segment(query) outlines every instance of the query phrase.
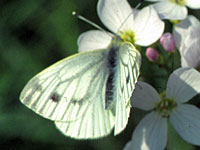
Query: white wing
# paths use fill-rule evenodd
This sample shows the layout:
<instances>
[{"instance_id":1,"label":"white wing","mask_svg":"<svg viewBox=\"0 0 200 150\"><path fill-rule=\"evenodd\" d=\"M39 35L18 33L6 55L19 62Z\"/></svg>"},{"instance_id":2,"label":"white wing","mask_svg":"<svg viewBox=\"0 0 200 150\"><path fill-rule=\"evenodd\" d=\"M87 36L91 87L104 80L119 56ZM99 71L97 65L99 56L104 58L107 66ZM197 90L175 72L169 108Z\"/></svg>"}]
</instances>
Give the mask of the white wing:
<instances>
[{"instance_id":1,"label":"white wing","mask_svg":"<svg viewBox=\"0 0 200 150\"><path fill-rule=\"evenodd\" d=\"M108 116L112 119L110 112L105 110L105 87L106 81L108 77L109 71L107 67L107 60L108 50L96 50L98 51L93 51L82 53L77 54L73 56L60 61L46 69L31 79L27 84L23 90L20 96L20 100L28 107L44 117L53 120L63 122L74 121L82 117L87 117L88 114L93 108L95 104L98 108L98 113L102 110L102 116ZM113 126L112 122L110 126Z\"/></svg>"},{"instance_id":2,"label":"white wing","mask_svg":"<svg viewBox=\"0 0 200 150\"><path fill-rule=\"evenodd\" d=\"M114 133L115 135L120 133L125 128L127 124L130 111L130 98L134 89L135 89L135 85L137 81L139 75L140 65L140 54L131 43L123 43L119 50L118 60L116 70L117 74L115 81L117 86L116 87L116 93L114 97L116 98L116 102L115 106L116 108L115 121L115 126Z\"/></svg>"},{"instance_id":3,"label":"white wing","mask_svg":"<svg viewBox=\"0 0 200 150\"><path fill-rule=\"evenodd\" d=\"M105 102L105 97L98 99L102 99L102 101L99 101L94 105L90 107L85 116L78 120L73 122L68 122L64 123L60 122L55 122L56 126L66 135L76 138L96 138L104 136L110 133L115 123L115 135L120 133L124 129L127 124L130 110L130 106L129 104L132 93L135 87L135 84L139 75L140 61L140 54L130 43L126 43L119 47L118 56L116 66L117 66L115 72L116 76L115 83L116 91L114 91L113 101L115 105L109 109L106 109L102 102ZM97 93L96 96L98 96L105 95L105 93ZM103 92L106 90L105 85L99 88L104 90ZM112 114L114 108L114 119ZM101 83L95 85L98 87ZM102 106L105 110L103 111ZM104 113L104 111L107 112L108 113Z\"/></svg>"},{"instance_id":4,"label":"white wing","mask_svg":"<svg viewBox=\"0 0 200 150\"><path fill-rule=\"evenodd\" d=\"M139 63L140 55L131 44L125 42L119 49L117 48L115 76L113 93L113 98L112 100L114 104L111 108L105 108L106 98L106 84L110 72L108 63L109 50L99 50L82 53L73 56L60 61L41 72L30 80L23 90L20 96L20 100L28 107L44 117L55 121L57 128L62 131L62 133L68 136L81 139L96 138L104 136L110 133L115 124L115 134L120 133L125 127L127 123L130 109L129 100L135 86L139 72L140 61Z\"/></svg>"}]
</instances>

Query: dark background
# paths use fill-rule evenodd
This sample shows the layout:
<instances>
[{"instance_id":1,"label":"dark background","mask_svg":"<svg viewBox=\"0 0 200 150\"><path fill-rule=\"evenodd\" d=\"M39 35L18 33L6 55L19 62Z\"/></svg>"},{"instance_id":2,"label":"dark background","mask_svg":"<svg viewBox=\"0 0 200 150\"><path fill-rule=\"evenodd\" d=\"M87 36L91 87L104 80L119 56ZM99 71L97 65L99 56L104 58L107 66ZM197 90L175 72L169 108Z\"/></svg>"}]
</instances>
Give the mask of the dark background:
<instances>
[{"instance_id":1,"label":"dark background","mask_svg":"<svg viewBox=\"0 0 200 150\"><path fill-rule=\"evenodd\" d=\"M74 150L78 149L81 150L85 149L98 150L121 150L131 138L132 132L135 126L135 124L144 113L140 111L134 111L132 108L130 119L127 127L121 134L114 137L113 134L98 140L74 140L68 137L66 137L56 129L53 122L43 118L30 110L20 103L19 96L21 91L29 79L45 68L59 60L77 52L77 39L79 34L90 29L95 29L90 25L81 21L72 15L72 11L76 10L80 14L93 21L103 27L103 26L98 17L96 11L97 0L11 0L0 0L0 149L6 149L13 150L18 149L27 150L38 149L63 150L61 149ZM153 79L154 73L149 74L149 72L157 72L158 67L151 63L149 63L144 57L143 62L142 74L145 80L161 91L165 88L166 79L164 80L166 73L162 69L159 73L160 79ZM137 5L138 1L129 1L134 8ZM200 16L199 11L192 11L197 17ZM166 30L170 31L171 27L169 24Z\"/></svg>"}]
</instances>

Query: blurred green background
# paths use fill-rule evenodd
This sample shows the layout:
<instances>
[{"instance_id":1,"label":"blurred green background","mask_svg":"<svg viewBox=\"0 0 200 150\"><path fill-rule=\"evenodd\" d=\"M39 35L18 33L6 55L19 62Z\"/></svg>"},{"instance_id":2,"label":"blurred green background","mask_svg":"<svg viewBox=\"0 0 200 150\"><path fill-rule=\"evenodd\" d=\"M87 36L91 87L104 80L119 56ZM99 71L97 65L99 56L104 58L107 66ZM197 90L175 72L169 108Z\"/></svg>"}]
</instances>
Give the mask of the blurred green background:
<instances>
[{"instance_id":1,"label":"blurred green background","mask_svg":"<svg viewBox=\"0 0 200 150\"><path fill-rule=\"evenodd\" d=\"M75 140L65 136L56 129L53 122L43 118L30 110L20 103L19 96L21 91L29 79L45 68L59 60L77 52L77 39L79 34L90 29L93 29L93 27L71 15L75 9L80 14L100 25L103 26L97 16L96 9L97 0L28 0L0 0L0 149L7 149L11 150L20 149L24 150L41 149L60 150L64 149L69 150L81 150L85 149L96 150L121 150L131 138L132 132L137 121L142 113L132 110L128 126L120 135L114 137L113 134L98 140ZM156 81L152 80L152 75L146 75L146 79L156 87ZM142 70L144 74L154 67L151 63L151 67L144 67ZM138 1L129 1L133 7L137 5ZM194 11L196 16L200 16L198 11Z\"/></svg>"}]
</instances>

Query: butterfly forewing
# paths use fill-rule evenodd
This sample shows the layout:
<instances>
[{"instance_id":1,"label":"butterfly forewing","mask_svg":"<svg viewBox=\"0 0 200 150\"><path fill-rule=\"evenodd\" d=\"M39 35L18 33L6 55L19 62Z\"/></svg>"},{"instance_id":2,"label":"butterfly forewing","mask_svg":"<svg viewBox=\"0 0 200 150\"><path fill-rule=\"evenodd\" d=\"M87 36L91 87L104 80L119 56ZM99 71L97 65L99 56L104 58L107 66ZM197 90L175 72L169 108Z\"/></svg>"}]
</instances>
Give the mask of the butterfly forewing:
<instances>
[{"instance_id":1,"label":"butterfly forewing","mask_svg":"<svg viewBox=\"0 0 200 150\"><path fill-rule=\"evenodd\" d=\"M73 121L79 118L87 111L88 107L94 104L97 99L92 91L97 87L95 87L97 82L105 83L107 78L108 72L106 65L106 59L108 51L104 50L98 50L92 52L80 53L72 57L67 58L51 66L40 73L31 79L27 84L23 90L20 96L20 100L27 106L36 112L44 117L52 120L63 121ZM102 71L99 73L100 69Z\"/></svg>"}]
</instances>

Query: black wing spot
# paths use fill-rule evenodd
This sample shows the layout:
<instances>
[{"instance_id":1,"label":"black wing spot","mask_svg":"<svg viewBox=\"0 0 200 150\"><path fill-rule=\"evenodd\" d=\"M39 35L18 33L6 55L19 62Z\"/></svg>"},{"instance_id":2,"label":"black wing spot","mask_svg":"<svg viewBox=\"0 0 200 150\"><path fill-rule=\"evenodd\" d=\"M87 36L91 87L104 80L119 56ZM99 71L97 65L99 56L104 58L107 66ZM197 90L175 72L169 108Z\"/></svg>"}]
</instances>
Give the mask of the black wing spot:
<instances>
[{"instance_id":1,"label":"black wing spot","mask_svg":"<svg viewBox=\"0 0 200 150\"><path fill-rule=\"evenodd\" d=\"M128 76L126 78L126 83L128 84L130 80L130 75L128 73Z\"/></svg>"},{"instance_id":2,"label":"black wing spot","mask_svg":"<svg viewBox=\"0 0 200 150\"><path fill-rule=\"evenodd\" d=\"M50 101L51 100L55 102L59 102L60 100L60 95L56 93L52 93L50 97Z\"/></svg>"},{"instance_id":3,"label":"black wing spot","mask_svg":"<svg viewBox=\"0 0 200 150\"><path fill-rule=\"evenodd\" d=\"M73 99L72 98L71 103L75 105L76 104L81 105L83 101L81 100L77 100Z\"/></svg>"},{"instance_id":4,"label":"black wing spot","mask_svg":"<svg viewBox=\"0 0 200 150\"><path fill-rule=\"evenodd\" d=\"M77 105L75 104L81 105L85 103L91 103L89 102L91 101L86 98L82 99L72 99L71 102L72 104Z\"/></svg>"}]
</instances>

